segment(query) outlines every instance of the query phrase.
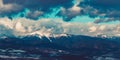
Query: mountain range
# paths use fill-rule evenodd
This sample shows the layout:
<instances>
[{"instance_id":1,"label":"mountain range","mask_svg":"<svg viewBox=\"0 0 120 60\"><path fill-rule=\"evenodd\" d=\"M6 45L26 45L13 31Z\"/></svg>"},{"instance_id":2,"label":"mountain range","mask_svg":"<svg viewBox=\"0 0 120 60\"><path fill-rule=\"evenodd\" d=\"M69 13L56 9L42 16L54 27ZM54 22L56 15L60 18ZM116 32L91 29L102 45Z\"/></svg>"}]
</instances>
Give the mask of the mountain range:
<instances>
[{"instance_id":1,"label":"mountain range","mask_svg":"<svg viewBox=\"0 0 120 60\"><path fill-rule=\"evenodd\" d=\"M0 51L3 53L8 53L3 55L9 55L9 54L11 55L11 52L8 51L13 51L12 54L14 51L12 50L20 50L25 51L23 55L23 52L18 51L18 53L21 53L22 55L23 56L27 54L28 57L31 53L33 55L39 56L39 55L43 57L51 57L55 56L54 57L52 60L56 59L61 60L75 60L73 59L80 60L78 59L89 60L96 59L96 60L101 57L105 57L103 58L105 59L109 57L120 59L119 54L120 56L120 37L104 37L98 36L94 37L81 35L75 35L65 34L61 34L61 35L49 36L50 37L42 36L41 37L38 35L29 35L22 37L2 37L0 40L0 49L7 51L5 52ZM41 59L44 60L48 60L46 59Z\"/></svg>"}]
</instances>

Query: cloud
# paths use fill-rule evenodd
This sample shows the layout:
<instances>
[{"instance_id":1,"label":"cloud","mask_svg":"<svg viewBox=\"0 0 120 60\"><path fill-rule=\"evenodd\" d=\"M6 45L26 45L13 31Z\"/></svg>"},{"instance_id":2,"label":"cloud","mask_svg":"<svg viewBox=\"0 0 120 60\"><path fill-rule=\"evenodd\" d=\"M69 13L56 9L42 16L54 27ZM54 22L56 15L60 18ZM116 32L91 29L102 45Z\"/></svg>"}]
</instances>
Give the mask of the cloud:
<instances>
[{"instance_id":1,"label":"cloud","mask_svg":"<svg viewBox=\"0 0 120 60\"><path fill-rule=\"evenodd\" d=\"M21 1L15 0L0 0L0 37L5 36L16 37L30 35L34 35L47 36L47 37L55 35L63 34L82 35L93 36L100 35L117 36L119 35L120 37L120 24L97 24L99 23L115 21L120 21L120 15L119 0L114 1L112 0L48 0L19 0ZM77 20L82 20L80 21L87 20L83 22L90 22L92 23L83 23ZM94 22L94 23L91 22L92 19ZM88 16L90 17L85 17ZM73 20L75 21L70 21ZM65 22L68 21L70 22ZM83 15L83 19L82 17ZM88 21L89 19L90 21ZM95 18L95 21L94 20ZM75 22L76 21L78 22Z\"/></svg>"},{"instance_id":2,"label":"cloud","mask_svg":"<svg viewBox=\"0 0 120 60\"><path fill-rule=\"evenodd\" d=\"M81 12L82 8L78 6L82 0L75 0L73 1L74 5L72 7L68 8L61 7L61 9L59 13L57 14L63 17L65 21L70 21L77 16L81 15Z\"/></svg>"},{"instance_id":3,"label":"cloud","mask_svg":"<svg viewBox=\"0 0 120 60\"><path fill-rule=\"evenodd\" d=\"M38 19L35 17L40 17L41 16L41 12L45 14L43 15L53 12L52 10L55 8L61 7L68 8L72 7L73 5L72 1L74 0L19 0L21 1L15 0L0 0L0 13L1 11L0 15L2 16L6 16L5 15L11 18L13 18L10 16L16 15L22 12L26 9L30 10L30 12L25 14L27 14L27 16L22 16L22 14L19 16L22 17L20 16L25 17L33 19L31 18L36 19ZM32 14L34 15L31 15Z\"/></svg>"},{"instance_id":4,"label":"cloud","mask_svg":"<svg viewBox=\"0 0 120 60\"><path fill-rule=\"evenodd\" d=\"M25 8L34 9L38 8L36 9L42 8L40 9L46 10L52 7L61 6L65 7L69 7L73 5L72 2L74 0L19 0L21 1L13 0L4 0L5 5L6 4L11 3L15 3L19 5L21 5ZM47 9L44 9L45 8Z\"/></svg>"},{"instance_id":5,"label":"cloud","mask_svg":"<svg viewBox=\"0 0 120 60\"><path fill-rule=\"evenodd\" d=\"M120 11L119 4L120 6L119 0L114 1L112 0L48 0L50 1L46 0L19 0L21 1L15 0L0 0L0 17L4 17L6 16L12 19L12 18L19 17L25 17L30 19L39 20L39 18L43 18L47 16L45 15L51 15L47 18L51 18L49 17L54 16L52 15L53 13L56 18L56 16L62 17L64 21L70 21L75 18L79 16L86 16L86 15L90 17L91 18L97 18L99 19L95 19L94 23L99 23L115 21L120 21ZM56 12L55 15L54 12L55 12ZM57 12L55 11L58 10ZM54 10L55 9L57 10Z\"/></svg>"},{"instance_id":6,"label":"cloud","mask_svg":"<svg viewBox=\"0 0 120 60\"><path fill-rule=\"evenodd\" d=\"M98 29L94 26L93 26L89 28L90 31L88 32L94 32Z\"/></svg>"},{"instance_id":7,"label":"cloud","mask_svg":"<svg viewBox=\"0 0 120 60\"><path fill-rule=\"evenodd\" d=\"M13 36L12 31L11 29L7 28L4 26L0 24L0 29L1 33L0 31L0 37L5 36L11 36L9 37Z\"/></svg>"},{"instance_id":8,"label":"cloud","mask_svg":"<svg viewBox=\"0 0 120 60\"><path fill-rule=\"evenodd\" d=\"M12 24L11 21L6 18L3 19L5 19L4 21L1 17L0 20L0 29L1 33L0 31L0 37L3 36L14 36L13 33L12 26L11 28Z\"/></svg>"},{"instance_id":9,"label":"cloud","mask_svg":"<svg viewBox=\"0 0 120 60\"><path fill-rule=\"evenodd\" d=\"M100 17L100 19L98 19L94 22L97 23L107 22L116 21L120 21L120 10L119 6L120 4L120 0L114 0L116 1L112 0L83 0L79 5L82 9L83 7L82 11L83 15L87 14L92 18Z\"/></svg>"},{"instance_id":10,"label":"cloud","mask_svg":"<svg viewBox=\"0 0 120 60\"><path fill-rule=\"evenodd\" d=\"M5 0L0 0L0 17L7 16L9 16L15 13L19 13L17 12L21 11L21 6L14 3L15 4L4 4L3 1Z\"/></svg>"},{"instance_id":11,"label":"cloud","mask_svg":"<svg viewBox=\"0 0 120 60\"><path fill-rule=\"evenodd\" d=\"M80 15L81 8L77 6L79 5L77 4L73 5L71 8L67 8L67 9L62 7L60 13L59 11L59 15L63 16L65 20L65 21L69 21L73 18L74 18L79 15Z\"/></svg>"},{"instance_id":12,"label":"cloud","mask_svg":"<svg viewBox=\"0 0 120 60\"><path fill-rule=\"evenodd\" d=\"M61 20L57 19L53 20L49 19L44 19L46 18L38 20L37 21L24 18L19 18L15 20L12 20L8 18L1 18L0 21L0 36L14 36L16 37L29 35L33 34L37 34L41 36L46 36L48 37L54 35L65 34L80 35L94 36L99 35L101 35L116 36L120 34L120 28L119 24L112 24L114 25L104 24L100 25L92 23L81 23L69 22L65 22Z\"/></svg>"},{"instance_id":13,"label":"cloud","mask_svg":"<svg viewBox=\"0 0 120 60\"><path fill-rule=\"evenodd\" d=\"M25 17L28 18L37 20L38 18L44 14L44 12L36 10L37 11L30 11L26 13Z\"/></svg>"}]
</instances>

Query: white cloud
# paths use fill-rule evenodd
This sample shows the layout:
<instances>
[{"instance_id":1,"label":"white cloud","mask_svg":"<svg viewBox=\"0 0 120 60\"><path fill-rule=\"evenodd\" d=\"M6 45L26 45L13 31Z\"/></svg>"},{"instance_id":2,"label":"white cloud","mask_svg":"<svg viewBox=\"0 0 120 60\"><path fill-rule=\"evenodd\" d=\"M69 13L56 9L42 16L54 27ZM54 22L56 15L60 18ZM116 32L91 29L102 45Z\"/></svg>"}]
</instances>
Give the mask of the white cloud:
<instances>
[{"instance_id":1,"label":"white cloud","mask_svg":"<svg viewBox=\"0 0 120 60\"><path fill-rule=\"evenodd\" d=\"M101 25L99 28L99 30L103 30L107 27L105 25Z\"/></svg>"},{"instance_id":2,"label":"white cloud","mask_svg":"<svg viewBox=\"0 0 120 60\"><path fill-rule=\"evenodd\" d=\"M15 30L19 32L23 32L24 33L26 31L23 25L19 22L17 22L15 26Z\"/></svg>"},{"instance_id":3,"label":"white cloud","mask_svg":"<svg viewBox=\"0 0 120 60\"><path fill-rule=\"evenodd\" d=\"M98 29L94 26L93 26L89 28L91 30L88 32L94 32Z\"/></svg>"},{"instance_id":4,"label":"white cloud","mask_svg":"<svg viewBox=\"0 0 120 60\"><path fill-rule=\"evenodd\" d=\"M68 9L72 14L76 14L80 13L80 10L83 9L79 7L75 4L73 7Z\"/></svg>"},{"instance_id":5,"label":"white cloud","mask_svg":"<svg viewBox=\"0 0 120 60\"><path fill-rule=\"evenodd\" d=\"M36 21L24 18L20 18L13 20L11 20L7 18L0 18L0 32L1 30L0 36L6 35L7 36L24 36L26 35L37 34L41 36L46 36L48 37L52 35L61 34L68 34L81 35L96 36L98 34L100 34L112 36L118 36L120 34L119 30L120 31L119 27L120 25L118 24L112 24L114 25L107 24L109 25L105 24L99 25L92 23L81 23L69 22L65 22L62 20L55 20L47 19L43 18L45 19L40 19Z\"/></svg>"},{"instance_id":6,"label":"white cloud","mask_svg":"<svg viewBox=\"0 0 120 60\"><path fill-rule=\"evenodd\" d=\"M7 12L15 11L20 10L21 6L20 6L16 4L5 4L4 5L3 0L0 0L0 13Z\"/></svg>"},{"instance_id":7,"label":"white cloud","mask_svg":"<svg viewBox=\"0 0 120 60\"><path fill-rule=\"evenodd\" d=\"M68 10L76 14L79 13L80 13L80 11L82 8L78 6L81 1L80 0L76 0L76 3L72 6L74 7L69 8Z\"/></svg>"}]
</instances>

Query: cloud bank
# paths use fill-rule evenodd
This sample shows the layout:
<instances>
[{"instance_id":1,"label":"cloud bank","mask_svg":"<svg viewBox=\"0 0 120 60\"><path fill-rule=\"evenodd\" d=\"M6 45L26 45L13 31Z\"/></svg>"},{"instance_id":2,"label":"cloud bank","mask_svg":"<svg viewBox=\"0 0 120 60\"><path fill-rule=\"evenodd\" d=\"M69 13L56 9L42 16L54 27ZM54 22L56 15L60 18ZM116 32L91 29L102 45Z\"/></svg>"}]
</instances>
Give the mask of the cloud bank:
<instances>
[{"instance_id":1,"label":"cloud bank","mask_svg":"<svg viewBox=\"0 0 120 60\"><path fill-rule=\"evenodd\" d=\"M25 18L20 18L16 20L11 20L8 18L1 18L0 21L0 36L14 36L16 37L29 35L33 34L37 34L42 36L46 36L48 37L52 35L66 34L81 35L93 36L100 35L116 36L120 36L120 24L116 24L115 26L115 24L111 25L105 24L100 25L92 23L87 23L85 24L81 23L77 23L65 22L61 20L57 19L53 20L47 19L41 19L36 21L27 19Z\"/></svg>"}]
</instances>

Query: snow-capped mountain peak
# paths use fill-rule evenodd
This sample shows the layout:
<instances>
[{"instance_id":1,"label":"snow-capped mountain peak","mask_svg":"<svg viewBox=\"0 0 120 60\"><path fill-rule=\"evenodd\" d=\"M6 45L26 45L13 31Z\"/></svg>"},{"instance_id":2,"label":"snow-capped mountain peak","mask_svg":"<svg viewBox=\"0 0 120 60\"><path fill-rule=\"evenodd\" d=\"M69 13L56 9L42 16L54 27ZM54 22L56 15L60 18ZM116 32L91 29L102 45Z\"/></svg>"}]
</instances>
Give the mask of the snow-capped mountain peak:
<instances>
[{"instance_id":1,"label":"snow-capped mountain peak","mask_svg":"<svg viewBox=\"0 0 120 60\"><path fill-rule=\"evenodd\" d=\"M49 37L55 37L66 36L67 38L68 35L63 33L59 34L53 34L49 32L45 32L38 31L34 32L27 34L28 35L38 35L41 39L42 36Z\"/></svg>"},{"instance_id":2,"label":"snow-capped mountain peak","mask_svg":"<svg viewBox=\"0 0 120 60\"><path fill-rule=\"evenodd\" d=\"M46 31L48 32L40 31L36 31L25 35L26 36L35 36L41 39L44 37L45 37L51 42L52 42L51 37L54 38L63 37L67 37L71 35L63 33L59 34L51 34L53 33Z\"/></svg>"}]
</instances>

